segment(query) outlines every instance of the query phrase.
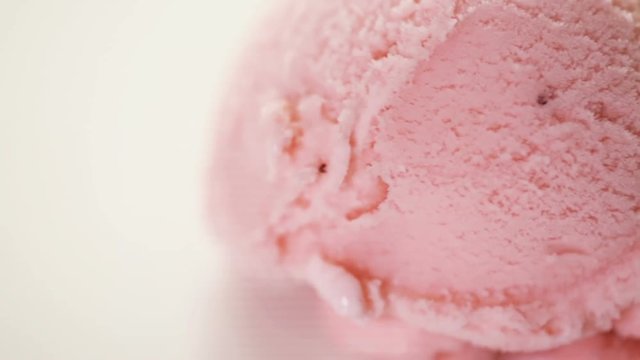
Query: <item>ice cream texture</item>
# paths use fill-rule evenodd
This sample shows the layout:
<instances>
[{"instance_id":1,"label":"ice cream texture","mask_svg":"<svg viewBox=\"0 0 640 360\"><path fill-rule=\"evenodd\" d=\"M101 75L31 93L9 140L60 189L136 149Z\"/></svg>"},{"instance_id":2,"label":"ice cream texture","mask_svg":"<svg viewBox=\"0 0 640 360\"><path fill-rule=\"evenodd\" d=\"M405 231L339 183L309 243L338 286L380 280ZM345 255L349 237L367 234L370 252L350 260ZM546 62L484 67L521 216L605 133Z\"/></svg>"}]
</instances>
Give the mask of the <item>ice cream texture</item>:
<instances>
[{"instance_id":1,"label":"ice cream texture","mask_svg":"<svg viewBox=\"0 0 640 360\"><path fill-rule=\"evenodd\" d=\"M625 336L640 336L640 211L640 2L627 0L448 0L298 0L284 1L263 24L228 87L229 97L222 110L214 169L213 213L218 230L243 250L311 284L338 313L368 321L388 317L420 329L501 351L536 351L550 349L603 332L616 331Z\"/></svg>"}]
</instances>

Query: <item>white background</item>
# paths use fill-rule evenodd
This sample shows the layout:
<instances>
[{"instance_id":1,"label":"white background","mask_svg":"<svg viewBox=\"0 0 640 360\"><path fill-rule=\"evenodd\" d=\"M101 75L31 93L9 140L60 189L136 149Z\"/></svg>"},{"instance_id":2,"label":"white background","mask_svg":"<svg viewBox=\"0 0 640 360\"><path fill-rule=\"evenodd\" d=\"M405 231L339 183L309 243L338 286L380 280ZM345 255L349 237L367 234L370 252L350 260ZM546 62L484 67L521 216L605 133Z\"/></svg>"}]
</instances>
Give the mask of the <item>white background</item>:
<instances>
[{"instance_id":1,"label":"white background","mask_svg":"<svg viewBox=\"0 0 640 360\"><path fill-rule=\"evenodd\" d=\"M204 190L212 137L213 110L229 65L263 0L0 0L0 360L71 360L80 359L147 360L210 358L202 348L221 346L225 325L215 324L217 291L228 277L221 264L224 259L210 233L204 213Z\"/></svg>"}]
</instances>

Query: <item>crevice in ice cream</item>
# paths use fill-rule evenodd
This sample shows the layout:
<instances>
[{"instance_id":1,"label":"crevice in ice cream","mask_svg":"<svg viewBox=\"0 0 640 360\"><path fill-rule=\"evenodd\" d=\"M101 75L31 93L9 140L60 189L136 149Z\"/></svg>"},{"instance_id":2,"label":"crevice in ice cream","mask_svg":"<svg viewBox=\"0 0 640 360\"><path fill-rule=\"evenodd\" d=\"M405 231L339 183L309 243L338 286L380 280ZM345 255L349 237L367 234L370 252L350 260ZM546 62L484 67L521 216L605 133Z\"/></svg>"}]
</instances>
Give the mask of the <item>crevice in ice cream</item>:
<instances>
[{"instance_id":1,"label":"crevice in ice cream","mask_svg":"<svg viewBox=\"0 0 640 360\"><path fill-rule=\"evenodd\" d=\"M386 182L379 178L371 184L368 189L366 186L358 195L358 200L359 204L349 210L346 214L347 220L352 221L357 219L365 215L374 213L387 198L389 186Z\"/></svg>"},{"instance_id":2,"label":"crevice in ice cream","mask_svg":"<svg viewBox=\"0 0 640 360\"><path fill-rule=\"evenodd\" d=\"M619 320L615 324L615 329L617 333L625 337L632 338L640 338L640 305L638 303L624 311L621 315Z\"/></svg>"}]
</instances>

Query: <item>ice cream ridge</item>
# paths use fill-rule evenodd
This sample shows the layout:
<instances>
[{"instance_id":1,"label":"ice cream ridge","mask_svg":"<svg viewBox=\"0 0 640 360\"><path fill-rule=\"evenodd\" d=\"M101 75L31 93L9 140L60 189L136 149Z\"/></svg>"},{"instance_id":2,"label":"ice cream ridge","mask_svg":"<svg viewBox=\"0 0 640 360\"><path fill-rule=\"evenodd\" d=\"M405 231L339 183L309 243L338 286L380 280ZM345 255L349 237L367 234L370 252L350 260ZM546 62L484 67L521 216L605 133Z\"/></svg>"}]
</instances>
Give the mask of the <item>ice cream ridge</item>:
<instances>
[{"instance_id":1,"label":"ice cream ridge","mask_svg":"<svg viewBox=\"0 0 640 360\"><path fill-rule=\"evenodd\" d=\"M640 2L633 0L293 0L280 2L252 40L230 84L217 135L212 202L214 222L225 239L263 265L310 283L338 315L373 324L388 321L490 350L504 352L540 352L575 343L602 350L606 344L636 346L605 358L640 359L640 349L633 340L640 337L640 69Z\"/></svg>"}]
</instances>

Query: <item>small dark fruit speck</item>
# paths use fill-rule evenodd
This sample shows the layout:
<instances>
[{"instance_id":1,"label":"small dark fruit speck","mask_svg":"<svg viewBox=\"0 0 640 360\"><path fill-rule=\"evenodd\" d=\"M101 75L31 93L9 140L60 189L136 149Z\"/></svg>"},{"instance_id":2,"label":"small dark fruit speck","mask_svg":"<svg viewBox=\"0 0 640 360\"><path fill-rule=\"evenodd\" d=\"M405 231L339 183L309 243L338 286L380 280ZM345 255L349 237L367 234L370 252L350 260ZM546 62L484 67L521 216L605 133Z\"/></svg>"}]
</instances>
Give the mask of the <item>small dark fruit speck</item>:
<instances>
[{"instance_id":1,"label":"small dark fruit speck","mask_svg":"<svg viewBox=\"0 0 640 360\"><path fill-rule=\"evenodd\" d=\"M537 103L542 106L548 104L549 100L549 98L545 95L539 95L537 98Z\"/></svg>"}]
</instances>

